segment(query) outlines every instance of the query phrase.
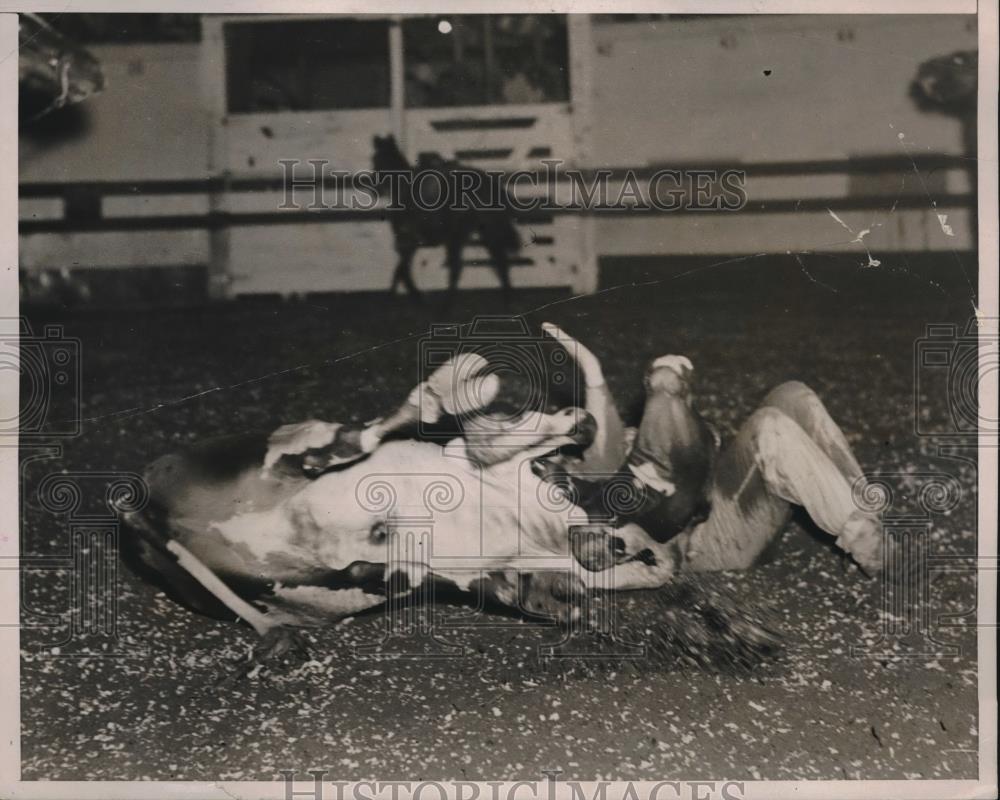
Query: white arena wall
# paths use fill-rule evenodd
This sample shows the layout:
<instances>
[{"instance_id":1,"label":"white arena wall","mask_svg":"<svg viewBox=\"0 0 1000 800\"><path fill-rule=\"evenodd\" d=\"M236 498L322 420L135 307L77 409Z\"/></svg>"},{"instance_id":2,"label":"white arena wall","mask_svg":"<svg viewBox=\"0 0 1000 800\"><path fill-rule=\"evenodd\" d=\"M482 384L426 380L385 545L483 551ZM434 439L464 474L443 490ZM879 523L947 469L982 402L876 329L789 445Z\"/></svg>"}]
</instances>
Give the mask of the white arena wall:
<instances>
[{"instance_id":1,"label":"white arena wall","mask_svg":"<svg viewBox=\"0 0 1000 800\"><path fill-rule=\"evenodd\" d=\"M595 26L594 106L599 110L593 134L593 158L602 165L801 162L880 156L963 155L961 126L958 119L919 111L907 93L919 63L934 56L978 47L974 17L856 17L809 16L708 18L656 25L615 24ZM799 250L909 251L967 249L971 244L967 211L932 207L928 199L923 208L891 211L892 205L835 212L856 234L850 234L824 210L813 212L691 216L598 220L597 242L601 255L776 252ZM933 178L933 187L923 187L917 175L894 172L866 178L840 173L747 179L748 199L865 197L866 193L927 195L926 188L952 194L969 192L966 171L954 168ZM954 236L946 235L936 213L946 213ZM642 104L633 101L635 83L642 83ZM850 242L865 229L871 232L860 241Z\"/></svg>"},{"instance_id":2,"label":"white arena wall","mask_svg":"<svg viewBox=\"0 0 1000 800\"><path fill-rule=\"evenodd\" d=\"M605 22L591 26L585 80L574 78L572 113L588 113L585 122L576 121L575 166L627 168L745 166L750 207L738 213L571 215L556 217L560 237L590 237L596 256L674 256L799 251L856 252L862 263L881 252L964 251L973 245L966 206L970 179L960 164L914 171L910 159L963 155L960 121L919 111L908 96L908 86L922 60L977 45L974 17L867 17L805 16L669 20L655 23ZM309 158L328 153L302 152L301 113L275 113L264 150L252 141L263 121L220 127L203 78L221 70L205 44L92 46L109 76L107 92L86 102L87 128L79 138L45 145L21 140L21 269L128 269L134 267L206 267L213 258L212 235L203 222L214 200L197 184L216 175L218 137L230 137L230 154L262 150L251 167L235 165L239 177L281 177L273 156ZM260 291L387 287L393 259L388 224L375 221L244 226L230 228L226 247L234 262L229 279L238 287L239 259L274 258L274 269ZM154 229L130 229L127 224L62 229L68 202L62 184L74 187L102 220L164 218ZM225 210L277 211L273 193L230 195ZM430 286L444 284L439 255L430 251L417 265L417 282ZM463 286L494 286L492 271L478 268L463 275ZM516 285L560 281L545 273L532 280L525 269L513 272ZM107 182L137 182L137 187L106 192ZM858 165L858 159L885 160L876 172ZM367 142L351 141L349 149L367 148Z\"/></svg>"}]
</instances>

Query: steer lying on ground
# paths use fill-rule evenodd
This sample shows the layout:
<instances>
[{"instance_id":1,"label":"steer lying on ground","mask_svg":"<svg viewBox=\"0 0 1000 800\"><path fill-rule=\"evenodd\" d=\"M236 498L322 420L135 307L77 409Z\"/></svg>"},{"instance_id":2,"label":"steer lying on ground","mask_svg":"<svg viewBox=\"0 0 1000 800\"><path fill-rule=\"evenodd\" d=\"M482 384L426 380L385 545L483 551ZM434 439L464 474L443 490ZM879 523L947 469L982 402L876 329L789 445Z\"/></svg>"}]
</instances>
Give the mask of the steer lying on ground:
<instances>
[{"instance_id":1,"label":"steer lying on ground","mask_svg":"<svg viewBox=\"0 0 1000 800\"><path fill-rule=\"evenodd\" d=\"M279 641L287 626L320 625L384 603L388 593L404 594L431 580L448 583L463 591L480 592L495 602L568 622L575 610L566 582L568 572L584 583L605 589L609 576L573 567L569 529L587 521L587 515L534 473L533 461L562 446L576 443L571 433L587 413L573 408L566 413L538 417L542 441L488 467L470 459L462 438L443 446L427 441L397 440L384 442L364 460L314 478L261 466L268 448L266 437L247 436L218 440L154 461L145 474L151 497L145 510L127 516L132 528L141 535L129 540L131 555L171 596L198 611L221 618L241 617L261 635ZM670 574L669 564L633 560L610 567L617 589L660 586Z\"/></svg>"},{"instance_id":2,"label":"steer lying on ground","mask_svg":"<svg viewBox=\"0 0 1000 800\"><path fill-rule=\"evenodd\" d=\"M125 515L134 536L124 541L123 554L136 571L160 585L171 597L200 612L220 618L241 617L279 650L286 645L288 627L326 623L384 603L388 594L406 594L428 581L446 582L464 591L478 591L498 603L566 621L574 614L565 572L573 565L568 530L588 517L535 474L535 460L564 446L587 446L596 431L584 409L568 408L551 413L529 410L488 423L500 389L496 376L475 377L483 361L471 355L448 365L415 391L397 414L362 432L319 421L285 427L272 434L249 434L212 440L153 462L144 473L151 499L143 510ZM406 439L380 441L419 422L435 422L441 414L459 414L453 403L475 406L463 416L467 435L446 444ZM620 588L657 585L664 580L663 566L636 562L618 566L615 577ZM337 458L338 447L350 455Z\"/></svg>"},{"instance_id":3,"label":"steer lying on ground","mask_svg":"<svg viewBox=\"0 0 1000 800\"><path fill-rule=\"evenodd\" d=\"M581 598L591 590L653 588L667 583L677 573L749 566L785 526L792 504L800 504L869 572L880 568L882 538L877 519L852 505L851 488L862 474L842 435L814 394L800 383L776 388L717 458L718 443L692 406L688 359L669 355L654 361L646 378L648 397L643 422L631 438L623 429L594 356L552 325L544 329L574 354L587 381L587 408L504 410L505 394L519 392L486 369L484 359L470 353L450 361L416 389L395 415L362 430L315 421L273 432L215 440L155 461L146 471L149 505L125 517L136 534L123 544L123 555L176 599L197 611L223 618L241 617L264 638L260 657L283 653L294 641L290 630L343 618L439 581L501 604L568 623L577 618ZM463 435L446 444L397 438L419 422L436 422L443 414L461 418Z\"/></svg>"}]
</instances>

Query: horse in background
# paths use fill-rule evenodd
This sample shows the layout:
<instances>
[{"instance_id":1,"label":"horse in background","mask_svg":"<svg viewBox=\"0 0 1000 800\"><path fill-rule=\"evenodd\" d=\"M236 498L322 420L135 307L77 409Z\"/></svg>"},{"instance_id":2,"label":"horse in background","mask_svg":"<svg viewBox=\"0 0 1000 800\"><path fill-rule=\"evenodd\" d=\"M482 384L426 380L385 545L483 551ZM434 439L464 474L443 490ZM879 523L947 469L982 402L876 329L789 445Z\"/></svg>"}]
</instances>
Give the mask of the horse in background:
<instances>
[{"instance_id":1,"label":"horse in background","mask_svg":"<svg viewBox=\"0 0 1000 800\"><path fill-rule=\"evenodd\" d=\"M393 172L405 175L407 180L390 180L390 206L388 212L399 260L393 276L390 293L402 284L413 299L419 301L420 293L412 277L412 261L418 247L445 246L448 272L447 304L454 299L463 267L462 252L474 233L487 251L502 288L505 305L510 299L510 256L520 249L520 241L508 200L501 191L499 198L490 196L486 173L436 155L421 157L414 168L400 149L394 137L375 135L374 140L373 168L380 183L389 178L385 173ZM457 195L453 178L460 172L480 179L463 199ZM421 180L419 175L436 172L438 178Z\"/></svg>"}]
</instances>

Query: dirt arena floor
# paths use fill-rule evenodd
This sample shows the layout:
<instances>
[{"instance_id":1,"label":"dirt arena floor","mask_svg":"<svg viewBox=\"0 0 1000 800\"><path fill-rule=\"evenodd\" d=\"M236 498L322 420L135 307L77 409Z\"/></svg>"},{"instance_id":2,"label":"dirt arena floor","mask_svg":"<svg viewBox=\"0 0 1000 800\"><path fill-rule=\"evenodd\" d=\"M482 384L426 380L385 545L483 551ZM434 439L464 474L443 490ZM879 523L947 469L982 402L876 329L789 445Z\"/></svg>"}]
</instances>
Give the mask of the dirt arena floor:
<instances>
[{"instance_id":1,"label":"dirt arena floor","mask_svg":"<svg viewBox=\"0 0 1000 800\"><path fill-rule=\"evenodd\" d=\"M926 389L914 412L914 347L929 322L965 325L973 309L969 298L913 276L902 266L891 280L869 281L848 270L832 277L789 259L749 259L733 267L667 279L642 264L605 276L605 292L572 300L565 292L524 291L514 305L533 326L551 319L599 354L623 410L634 416L642 396L641 373L650 357L686 353L695 364L700 408L726 432L732 432L772 385L794 377L814 386L843 427L867 471L883 473L896 492L892 514L921 512L920 483L928 473L950 475L962 496L918 524L934 559L961 567L930 574L923 616L885 606L882 581L866 579L803 519L792 524L770 561L750 571L715 577L748 604L772 608L787 641L784 653L745 676L686 671L660 658L626 659L607 664L540 660L539 646L559 639L554 628L517 619L472 617L474 624L449 626L445 638L466 656L366 659L357 647L382 640L384 615L373 613L309 634L313 660L288 672L261 671L230 686L218 682L255 641L248 627L195 617L122 568L118 574L117 640L100 657L66 632L69 572L58 565L70 539L68 514L45 509L36 495L46 475L83 472L79 514L101 510L100 473L136 472L162 452L201 437L311 418L359 422L390 409L417 378L417 342L434 321L464 321L501 310L493 293L469 294L450 315L440 315L434 297L421 309L387 297L313 297L296 301L264 300L177 310L38 312L30 316L36 332L55 322L81 341L83 429L54 458L26 447L22 460L22 552L29 568L23 581L21 682L22 768L25 780L277 780L282 770L324 769L331 779L542 779L544 770L561 770L565 779L829 779L974 778L977 773L977 668L975 642L976 467L974 451L941 456L933 440L915 434L914 413L924 426L947 426L948 402L943 390ZM652 591L624 597L618 610L625 628L640 634L662 611ZM470 617L459 607L435 609L437 622Z\"/></svg>"}]
</instances>

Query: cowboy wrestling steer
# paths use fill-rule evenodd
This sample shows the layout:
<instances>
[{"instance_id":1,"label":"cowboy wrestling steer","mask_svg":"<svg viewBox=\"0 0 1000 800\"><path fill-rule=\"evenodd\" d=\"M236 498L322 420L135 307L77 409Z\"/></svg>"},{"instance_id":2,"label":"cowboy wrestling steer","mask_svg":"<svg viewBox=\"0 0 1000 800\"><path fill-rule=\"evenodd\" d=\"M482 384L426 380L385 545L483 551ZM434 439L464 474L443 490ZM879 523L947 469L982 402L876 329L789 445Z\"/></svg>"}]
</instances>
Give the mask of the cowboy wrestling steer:
<instances>
[{"instance_id":1,"label":"cowboy wrestling steer","mask_svg":"<svg viewBox=\"0 0 1000 800\"><path fill-rule=\"evenodd\" d=\"M852 495L863 475L843 435L814 393L802 384L788 383L773 390L731 441L722 447L693 408L690 361L677 355L655 359L646 377L647 403L638 431L624 429L594 354L552 325L542 328L570 351L587 383L586 408L511 410L510 387L475 353L455 357L419 385L395 414L362 430L316 421L281 428L273 434L220 439L155 461L145 473L151 499L144 511L126 516L138 535L127 542L127 556L174 598L206 614L246 620L265 640L262 657L288 648L290 628L327 623L377 605L435 580L567 623L579 614L577 602L589 590L650 588L664 585L679 572L746 568L783 530L793 505L799 505L869 573L882 568L883 533L878 518L856 506ZM462 435L445 445L403 438L417 422L434 423L444 416L458 418ZM597 521L578 490L580 486L629 489L642 501L629 507L597 506Z\"/></svg>"},{"instance_id":2,"label":"cowboy wrestling steer","mask_svg":"<svg viewBox=\"0 0 1000 800\"><path fill-rule=\"evenodd\" d=\"M151 500L144 510L125 516L135 535L123 543L123 554L134 570L161 586L172 598L200 612L219 618L241 617L279 650L287 646L287 628L323 624L384 603L389 595L407 594L428 581L441 581L529 613L567 619L575 613L565 586L570 524L587 518L569 503L540 502L548 488L535 473L532 461L561 447L587 447L596 433L590 414L579 408L524 410L524 387L488 371L485 359L469 352L449 361L415 389L396 413L364 429L317 421L285 426L270 434L249 434L215 439L154 461L145 472ZM402 438L420 423L435 424L445 417L458 418L463 435L446 444ZM417 528L416 539L402 535Z\"/></svg>"}]
</instances>

